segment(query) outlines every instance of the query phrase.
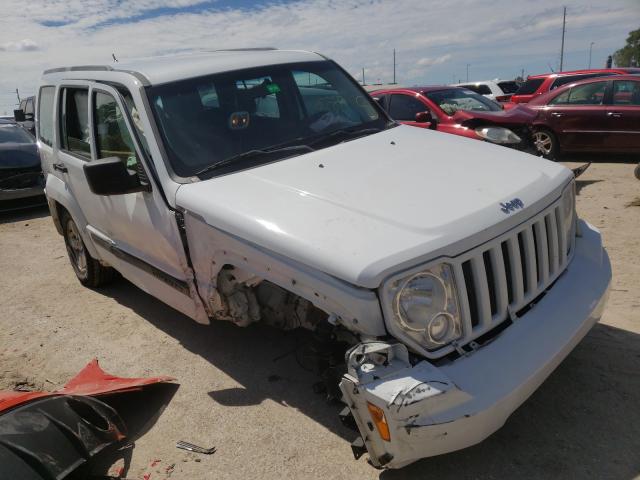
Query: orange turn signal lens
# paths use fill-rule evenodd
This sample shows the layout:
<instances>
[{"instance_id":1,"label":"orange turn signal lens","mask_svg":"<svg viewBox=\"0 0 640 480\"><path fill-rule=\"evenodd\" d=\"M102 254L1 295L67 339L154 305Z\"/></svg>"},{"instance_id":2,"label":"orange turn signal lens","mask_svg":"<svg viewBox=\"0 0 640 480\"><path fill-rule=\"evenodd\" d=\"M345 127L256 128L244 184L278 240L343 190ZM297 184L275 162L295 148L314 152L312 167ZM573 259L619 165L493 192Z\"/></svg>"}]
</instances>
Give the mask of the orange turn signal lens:
<instances>
[{"instance_id":1,"label":"orange turn signal lens","mask_svg":"<svg viewBox=\"0 0 640 480\"><path fill-rule=\"evenodd\" d=\"M367 401L367 406L372 419L378 431L381 438L386 441L390 441L390 434L389 427L387 423L385 415L382 409L371 403Z\"/></svg>"}]
</instances>

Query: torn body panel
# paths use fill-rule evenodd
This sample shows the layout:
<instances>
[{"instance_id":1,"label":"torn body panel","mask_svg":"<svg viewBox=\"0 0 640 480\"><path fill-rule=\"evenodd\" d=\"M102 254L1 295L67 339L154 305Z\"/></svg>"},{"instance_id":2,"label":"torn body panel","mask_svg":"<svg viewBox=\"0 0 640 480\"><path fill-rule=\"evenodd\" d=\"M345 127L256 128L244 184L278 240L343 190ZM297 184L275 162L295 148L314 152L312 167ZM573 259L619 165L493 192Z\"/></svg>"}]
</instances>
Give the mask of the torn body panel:
<instances>
[{"instance_id":1,"label":"torn body panel","mask_svg":"<svg viewBox=\"0 0 640 480\"><path fill-rule=\"evenodd\" d=\"M313 306L329 315L333 315L337 323L357 334L370 338L386 334L379 303L376 294L370 290L352 286L326 274L297 263L209 225L200 217L186 212L184 217L191 258L194 267L197 287L213 318L235 321L239 325L246 325L262 319L284 328L311 327L316 324L310 307ZM281 312L290 313L283 316Z\"/></svg>"},{"instance_id":2,"label":"torn body panel","mask_svg":"<svg viewBox=\"0 0 640 480\"><path fill-rule=\"evenodd\" d=\"M348 370L340 385L345 400L353 415L372 462L375 466L398 468L424 457L434 456L468 447L483 440L502 426L510 415L533 393L588 332L601 316L606 302L611 274L611 266L596 231L586 228L576 243L576 259L559 279L553 289L531 309L493 339L476 350L453 360L441 362L436 366L425 359L410 362L405 345L380 342L359 345L351 349L347 360ZM383 439L370 412L369 403L383 412L390 439Z\"/></svg>"}]
</instances>

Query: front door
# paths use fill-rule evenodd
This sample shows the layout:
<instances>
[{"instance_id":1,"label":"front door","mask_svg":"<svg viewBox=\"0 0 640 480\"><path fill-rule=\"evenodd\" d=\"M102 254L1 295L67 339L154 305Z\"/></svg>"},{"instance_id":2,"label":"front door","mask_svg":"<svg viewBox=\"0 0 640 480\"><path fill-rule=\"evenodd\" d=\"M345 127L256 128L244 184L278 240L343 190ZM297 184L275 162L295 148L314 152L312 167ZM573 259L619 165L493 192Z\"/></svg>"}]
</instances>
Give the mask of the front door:
<instances>
[{"instance_id":1,"label":"front door","mask_svg":"<svg viewBox=\"0 0 640 480\"><path fill-rule=\"evenodd\" d=\"M146 178L145 156L133 132L131 122L118 92L107 85L90 83L86 85L68 85L62 87L59 96L59 146L58 159L64 171L63 175L84 215L91 238L102 258L143 289L183 312L195 318L200 305L190 292L187 263L175 217L164 201L157 185L151 185L148 191L106 196L93 194L87 183L83 168L86 163L109 157L118 157L131 170L137 171Z\"/></svg>"}]
</instances>

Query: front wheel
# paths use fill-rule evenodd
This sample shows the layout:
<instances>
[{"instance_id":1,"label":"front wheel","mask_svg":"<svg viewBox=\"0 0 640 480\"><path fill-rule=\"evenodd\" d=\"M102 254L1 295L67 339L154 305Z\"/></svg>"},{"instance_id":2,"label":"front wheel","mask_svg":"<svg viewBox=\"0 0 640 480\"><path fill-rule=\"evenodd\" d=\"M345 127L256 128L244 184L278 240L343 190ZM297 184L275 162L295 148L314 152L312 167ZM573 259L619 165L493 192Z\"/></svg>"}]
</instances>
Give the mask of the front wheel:
<instances>
[{"instance_id":1,"label":"front wheel","mask_svg":"<svg viewBox=\"0 0 640 480\"><path fill-rule=\"evenodd\" d=\"M115 276L115 270L109 267L104 266L90 255L80 235L78 227L68 212L64 211L61 216L61 222L63 229L63 235L67 251L71 264L78 279L82 285L93 288L102 286L112 281Z\"/></svg>"},{"instance_id":2,"label":"front wheel","mask_svg":"<svg viewBox=\"0 0 640 480\"><path fill-rule=\"evenodd\" d=\"M637 179L640 180L640 163L635 167L634 172L634 174Z\"/></svg>"},{"instance_id":3,"label":"front wheel","mask_svg":"<svg viewBox=\"0 0 640 480\"><path fill-rule=\"evenodd\" d=\"M539 155L547 159L554 160L558 159L560 152L559 144L555 135L550 130L544 129L538 129L533 134L533 141Z\"/></svg>"}]
</instances>

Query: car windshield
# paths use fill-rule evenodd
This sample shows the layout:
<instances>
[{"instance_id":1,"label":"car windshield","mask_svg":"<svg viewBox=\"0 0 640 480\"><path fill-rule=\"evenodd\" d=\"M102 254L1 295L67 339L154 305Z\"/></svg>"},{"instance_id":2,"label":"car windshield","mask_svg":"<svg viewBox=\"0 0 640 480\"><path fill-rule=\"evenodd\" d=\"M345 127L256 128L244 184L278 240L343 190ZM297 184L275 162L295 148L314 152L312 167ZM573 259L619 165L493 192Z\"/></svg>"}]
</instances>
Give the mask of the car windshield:
<instances>
[{"instance_id":1,"label":"car windshield","mask_svg":"<svg viewBox=\"0 0 640 480\"><path fill-rule=\"evenodd\" d=\"M425 93L427 97L434 102L448 115L453 115L457 110L480 111L501 111L501 106L483 96L468 90L457 88L456 89L440 90Z\"/></svg>"},{"instance_id":2,"label":"car windshield","mask_svg":"<svg viewBox=\"0 0 640 480\"><path fill-rule=\"evenodd\" d=\"M169 160L175 173L184 177L198 175L205 170L211 171L218 165L233 169L248 158L269 152L269 161L306 152L387 128L393 125L377 105L357 86L355 82L331 61L314 61L293 64L275 65L239 70L149 87L147 92Z\"/></svg>"},{"instance_id":3,"label":"car windshield","mask_svg":"<svg viewBox=\"0 0 640 480\"><path fill-rule=\"evenodd\" d=\"M20 127L15 125L0 125L0 143L18 143L22 144L27 143L34 143L35 141L33 137L26 131Z\"/></svg>"}]
</instances>

